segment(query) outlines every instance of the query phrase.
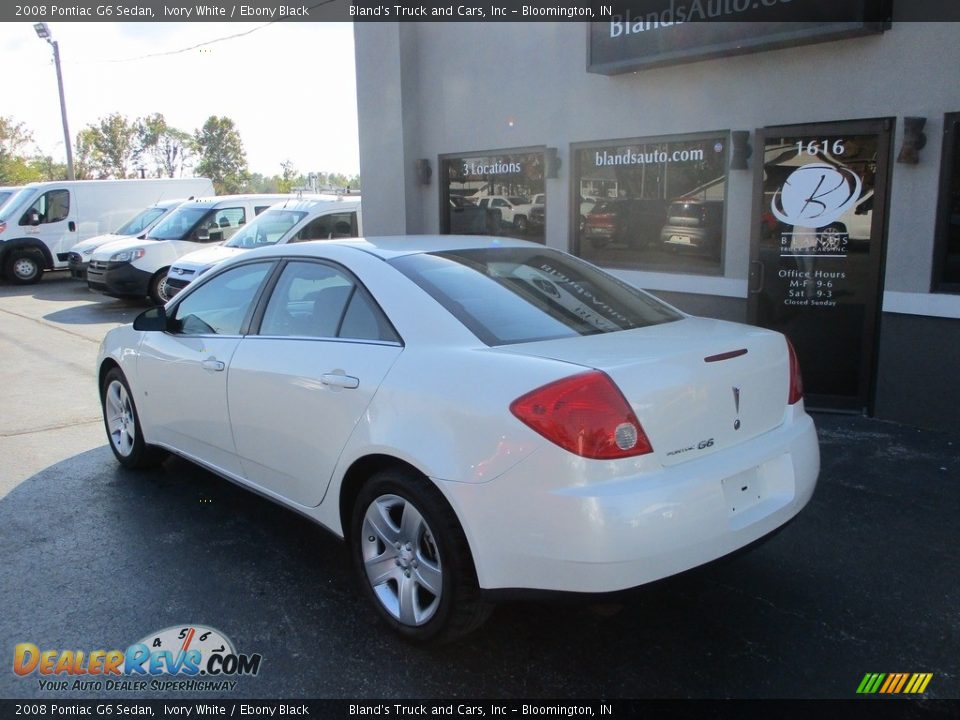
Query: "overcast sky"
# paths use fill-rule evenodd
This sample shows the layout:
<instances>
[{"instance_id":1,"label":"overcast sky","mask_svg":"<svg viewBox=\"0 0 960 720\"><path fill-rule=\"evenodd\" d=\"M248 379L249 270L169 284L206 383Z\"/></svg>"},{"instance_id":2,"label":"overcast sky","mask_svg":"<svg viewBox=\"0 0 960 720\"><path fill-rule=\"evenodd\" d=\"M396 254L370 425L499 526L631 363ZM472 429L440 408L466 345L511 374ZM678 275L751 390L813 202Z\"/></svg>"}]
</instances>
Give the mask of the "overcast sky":
<instances>
[{"instance_id":1,"label":"overcast sky","mask_svg":"<svg viewBox=\"0 0 960 720\"><path fill-rule=\"evenodd\" d=\"M172 126L193 133L210 115L227 116L234 120L244 144L250 170L270 176L281 172L280 162L292 160L296 170L359 173L359 164L352 24L346 23L127 23L49 22L53 38L59 42L70 131L73 140L80 129L115 111L132 119L160 111ZM52 48L37 37L31 23L0 23L0 56L4 64L0 80L0 114L26 124L42 152L66 161ZM188 49L223 37L228 39Z\"/></svg>"}]
</instances>

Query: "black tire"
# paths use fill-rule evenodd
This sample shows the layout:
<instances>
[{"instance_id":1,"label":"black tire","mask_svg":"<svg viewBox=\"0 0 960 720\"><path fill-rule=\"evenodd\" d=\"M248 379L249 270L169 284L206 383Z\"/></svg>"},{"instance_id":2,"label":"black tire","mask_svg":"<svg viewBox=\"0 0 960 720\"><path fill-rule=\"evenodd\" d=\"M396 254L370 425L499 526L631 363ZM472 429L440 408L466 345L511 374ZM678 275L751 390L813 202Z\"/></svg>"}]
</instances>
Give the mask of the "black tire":
<instances>
[{"instance_id":1,"label":"black tire","mask_svg":"<svg viewBox=\"0 0 960 720\"><path fill-rule=\"evenodd\" d=\"M110 447L115 457L120 464L129 469L144 469L157 466L168 454L160 448L145 443L139 418L130 388L121 370L115 367L106 374L100 389L101 405L105 429Z\"/></svg>"},{"instance_id":2,"label":"black tire","mask_svg":"<svg viewBox=\"0 0 960 720\"><path fill-rule=\"evenodd\" d=\"M41 279L45 263L42 253L32 248L15 248L8 253L4 262L4 277L13 284L22 285L36 284Z\"/></svg>"},{"instance_id":3,"label":"black tire","mask_svg":"<svg viewBox=\"0 0 960 720\"><path fill-rule=\"evenodd\" d=\"M494 606L481 598L471 554L460 524L440 492L424 478L400 469L387 469L374 474L361 489L353 507L348 537L353 563L363 590L382 619L405 639L418 643L442 643L456 639L479 627L489 616ZM406 522L408 508L412 509L423 522ZM384 531L397 533L392 538L400 540L400 544L394 545L384 537ZM378 519L378 527L368 522L368 511ZM428 588L432 583L440 586L439 596ZM378 574L385 579L377 584L369 575ZM405 613L400 595L408 596ZM404 536L404 526L415 531ZM415 617L415 610L422 610L422 617Z\"/></svg>"},{"instance_id":4,"label":"black tire","mask_svg":"<svg viewBox=\"0 0 960 720\"><path fill-rule=\"evenodd\" d=\"M152 303L156 305L164 305L171 297L167 295L165 287L166 280L169 268L164 268L156 272L150 281L148 291L148 296Z\"/></svg>"}]
</instances>

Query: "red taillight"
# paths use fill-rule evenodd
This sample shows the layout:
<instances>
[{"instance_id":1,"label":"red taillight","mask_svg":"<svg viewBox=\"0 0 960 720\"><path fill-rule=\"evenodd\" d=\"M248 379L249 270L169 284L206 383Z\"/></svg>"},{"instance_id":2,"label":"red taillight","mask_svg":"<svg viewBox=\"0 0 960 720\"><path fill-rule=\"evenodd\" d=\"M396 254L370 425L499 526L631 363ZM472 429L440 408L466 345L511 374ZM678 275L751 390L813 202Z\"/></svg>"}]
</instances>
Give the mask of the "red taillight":
<instances>
[{"instance_id":1,"label":"red taillight","mask_svg":"<svg viewBox=\"0 0 960 720\"><path fill-rule=\"evenodd\" d=\"M788 404L794 404L800 401L803 397L803 389L801 371L796 353L789 339L786 339L789 357L789 367L790 379L788 400Z\"/></svg>"},{"instance_id":2,"label":"red taillight","mask_svg":"<svg viewBox=\"0 0 960 720\"><path fill-rule=\"evenodd\" d=\"M614 459L652 453L652 447L639 422L619 389L605 373L598 371L589 371L545 385L515 400L510 406L511 412L520 420L552 442L575 454L592 459Z\"/></svg>"}]
</instances>

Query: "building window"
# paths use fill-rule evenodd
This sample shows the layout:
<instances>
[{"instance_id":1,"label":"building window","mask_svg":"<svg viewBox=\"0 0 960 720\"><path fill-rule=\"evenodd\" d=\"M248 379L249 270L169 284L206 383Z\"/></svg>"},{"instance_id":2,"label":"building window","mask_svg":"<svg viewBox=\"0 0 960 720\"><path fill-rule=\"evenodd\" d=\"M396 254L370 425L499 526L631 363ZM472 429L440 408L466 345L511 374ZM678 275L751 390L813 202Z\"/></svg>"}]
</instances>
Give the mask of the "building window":
<instances>
[{"instance_id":1,"label":"building window","mask_svg":"<svg viewBox=\"0 0 960 720\"><path fill-rule=\"evenodd\" d=\"M541 243L545 243L545 211L544 152L540 151L500 151L479 155L458 155L441 157L441 228L444 233L507 235Z\"/></svg>"},{"instance_id":2,"label":"building window","mask_svg":"<svg viewBox=\"0 0 960 720\"><path fill-rule=\"evenodd\" d=\"M574 145L571 154L574 160L572 191L574 250L578 255L600 265L635 269L713 274L721 274L724 239L727 157L727 134L709 134L611 141Z\"/></svg>"},{"instance_id":3,"label":"building window","mask_svg":"<svg viewBox=\"0 0 960 720\"><path fill-rule=\"evenodd\" d=\"M933 274L933 290L939 292L960 293L960 112L945 115L943 155L941 174L941 185L934 261Z\"/></svg>"}]
</instances>

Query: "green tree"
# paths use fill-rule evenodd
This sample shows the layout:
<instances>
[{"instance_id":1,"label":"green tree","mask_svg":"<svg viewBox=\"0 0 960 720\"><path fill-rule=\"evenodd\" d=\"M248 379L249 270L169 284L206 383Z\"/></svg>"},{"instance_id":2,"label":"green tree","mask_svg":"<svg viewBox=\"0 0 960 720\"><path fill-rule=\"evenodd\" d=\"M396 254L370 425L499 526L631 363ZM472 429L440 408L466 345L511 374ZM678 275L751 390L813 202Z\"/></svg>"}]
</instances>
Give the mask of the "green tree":
<instances>
[{"instance_id":1,"label":"green tree","mask_svg":"<svg viewBox=\"0 0 960 720\"><path fill-rule=\"evenodd\" d=\"M32 134L23 123L17 122L10 116L0 116L0 184L9 185L17 185L41 179L35 168L31 167L29 160L24 151L33 140Z\"/></svg>"},{"instance_id":2,"label":"green tree","mask_svg":"<svg viewBox=\"0 0 960 720\"><path fill-rule=\"evenodd\" d=\"M90 143L89 154L89 161L92 174L99 177L127 178L131 176L134 167L139 160L140 150L137 140L138 136L136 123L128 121L126 117L118 113L112 113L95 124L91 124L82 132L86 141Z\"/></svg>"},{"instance_id":3,"label":"green tree","mask_svg":"<svg viewBox=\"0 0 960 720\"><path fill-rule=\"evenodd\" d=\"M137 139L140 155L149 157L154 162L158 176L173 178L183 174L184 165L192 153L193 138L186 132L169 126L161 113L156 113L136 121Z\"/></svg>"},{"instance_id":4,"label":"green tree","mask_svg":"<svg viewBox=\"0 0 960 720\"><path fill-rule=\"evenodd\" d=\"M243 189L248 179L248 171L245 153L240 136L231 118L211 116L195 134L194 138L200 160L194 169L199 176L211 178L218 193L234 193Z\"/></svg>"},{"instance_id":5,"label":"green tree","mask_svg":"<svg viewBox=\"0 0 960 720\"><path fill-rule=\"evenodd\" d=\"M88 127L77 133L74 149L74 155L75 177L79 180L100 178L98 164L94 158L96 133L92 128Z\"/></svg>"}]
</instances>

